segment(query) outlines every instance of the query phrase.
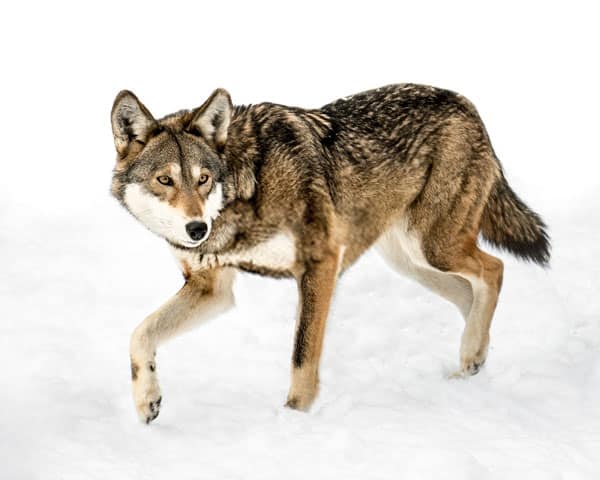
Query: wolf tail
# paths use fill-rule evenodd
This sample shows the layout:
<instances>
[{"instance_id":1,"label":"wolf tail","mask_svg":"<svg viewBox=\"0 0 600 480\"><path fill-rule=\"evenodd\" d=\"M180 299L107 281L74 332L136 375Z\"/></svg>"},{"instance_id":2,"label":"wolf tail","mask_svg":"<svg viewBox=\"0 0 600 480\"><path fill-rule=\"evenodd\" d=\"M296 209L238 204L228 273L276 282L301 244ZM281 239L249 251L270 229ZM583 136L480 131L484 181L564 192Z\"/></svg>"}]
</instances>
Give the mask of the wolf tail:
<instances>
[{"instance_id":1,"label":"wolf tail","mask_svg":"<svg viewBox=\"0 0 600 480\"><path fill-rule=\"evenodd\" d=\"M483 212L481 224L481 232L484 238L494 246L508 251L520 258L527 261L532 261L542 266L548 266L550 258L550 240L545 225L540 216L527 207L510 187L502 172L492 189Z\"/></svg>"}]
</instances>

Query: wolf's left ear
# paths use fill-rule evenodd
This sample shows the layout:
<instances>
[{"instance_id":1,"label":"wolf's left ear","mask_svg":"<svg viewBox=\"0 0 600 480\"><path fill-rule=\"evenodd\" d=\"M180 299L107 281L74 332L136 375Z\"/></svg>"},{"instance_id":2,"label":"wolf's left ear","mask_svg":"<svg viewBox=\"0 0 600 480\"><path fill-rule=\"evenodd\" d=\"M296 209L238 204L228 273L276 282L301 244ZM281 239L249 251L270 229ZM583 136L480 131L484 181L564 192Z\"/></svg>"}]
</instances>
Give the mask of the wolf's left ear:
<instances>
[{"instance_id":1,"label":"wolf's left ear","mask_svg":"<svg viewBox=\"0 0 600 480\"><path fill-rule=\"evenodd\" d=\"M138 99L132 92L125 90L119 93L115 99L111 113L111 119L115 145L119 154L124 157L131 142L137 141L144 143L156 125L156 121L148 110Z\"/></svg>"},{"instance_id":2,"label":"wolf's left ear","mask_svg":"<svg viewBox=\"0 0 600 480\"><path fill-rule=\"evenodd\" d=\"M228 130L231 120L233 108L229 93L223 89L216 89L205 103L193 112L192 118L187 128L190 131L196 131L202 135L205 140L218 150L222 149L227 139Z\"/></svg>"}]
</instances>

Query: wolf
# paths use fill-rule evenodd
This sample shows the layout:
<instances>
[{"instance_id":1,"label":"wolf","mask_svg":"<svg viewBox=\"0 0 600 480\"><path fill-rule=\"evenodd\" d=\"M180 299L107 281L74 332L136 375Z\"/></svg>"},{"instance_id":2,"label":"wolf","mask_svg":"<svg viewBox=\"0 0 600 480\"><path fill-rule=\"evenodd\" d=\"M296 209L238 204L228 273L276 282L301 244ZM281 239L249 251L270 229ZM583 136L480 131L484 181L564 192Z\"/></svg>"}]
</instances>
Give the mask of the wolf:
<instances>
[{"instance_id":1,"label":"wolf","mask_svg":"<svg viewBox=\"0 0 600 480\"><path fill-rule=\"evenodd\" d=\"M291 381L286 407L307 411L318 393L319 365L327 316L338 277L373 245L396 271L409 276L456 306L465 320L456 376L475 375L485 362L490 338L489 330L503 280L503 261L481 250L479 237L521 258L546 266L550 258L550 242L545 223L510 188L480 117L472 103L456 92L422 85L398 83L340 99L315 110L265 103L234 107L227 91L218 88L200 107L171 114L157 121L133 93L124 90L117 95L110 115L117 154L111 193L138 221L165 240L176 257L185 281L181 290L135 329L129 342L134 403L141 420L148 423L158 416L162 398L156 374L156 347L165 340L233 306L232 284L237 270L275 277L296 279L299 295L291 369Z\"/></svg>"}]
</instances>

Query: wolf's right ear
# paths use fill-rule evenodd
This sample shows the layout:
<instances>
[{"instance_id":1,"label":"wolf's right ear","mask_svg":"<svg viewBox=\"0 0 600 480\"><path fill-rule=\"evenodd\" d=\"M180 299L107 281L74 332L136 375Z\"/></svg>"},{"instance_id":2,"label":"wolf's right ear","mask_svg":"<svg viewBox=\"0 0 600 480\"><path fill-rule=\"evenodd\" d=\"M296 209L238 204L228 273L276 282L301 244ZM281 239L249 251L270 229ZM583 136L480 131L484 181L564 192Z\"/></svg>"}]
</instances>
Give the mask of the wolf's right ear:
<instances>
[{"instance_id":1,"label":"wolf's right ear","mask_svg":"<svg viewBox=\"0 0 600 480\"><path fill-rule=\"evenodd\" d=\"M156 121L148 110L131 91L123 90L116 96L111 113L111 119L115 145L119 155L124 156L126 155L129 145L134 141L145 143L149 135L156 125Z\"/></svg>"}]
</instances>

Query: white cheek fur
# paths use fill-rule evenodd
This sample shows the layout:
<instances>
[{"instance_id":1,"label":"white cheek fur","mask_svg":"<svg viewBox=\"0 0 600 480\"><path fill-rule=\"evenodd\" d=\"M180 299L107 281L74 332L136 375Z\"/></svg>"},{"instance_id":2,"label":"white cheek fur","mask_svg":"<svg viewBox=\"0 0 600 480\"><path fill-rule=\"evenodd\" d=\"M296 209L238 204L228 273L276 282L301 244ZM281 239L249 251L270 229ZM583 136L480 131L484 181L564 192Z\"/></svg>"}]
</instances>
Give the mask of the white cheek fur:
<instances>
[{"instance_id":1,"label":"white cheek fur","mask_svg":"<svg viewBox=\"0 0 600 480\"><path fill-rule=\"evenodd\" d=\"M147 192L139 184L131 184L126 187L124 197L124 202L131 213L150 230L157 235L177 241L189 242L185 228L189 220L177 209L172 207L167 203L159 199L155 196Z\"/></svg>"},{"instance_id":2,"label":"white cheek fur","mask_svg":"<svg viewBox=\"0 0 600 480\"><path fill-rule=\"evenodd\" d=\"M138 184L130 184L125 188L124 203L132 214L153 233L179 244L190 246L199 244L202 242L192 242L187 233L185 226L194 219L188 217L179 210L146 191ZM222 183L217 183L205 202L203 219L207 224L209 234L212 226L212 222L218 215L223 205Z\"/></svg>"}]
</instances>

